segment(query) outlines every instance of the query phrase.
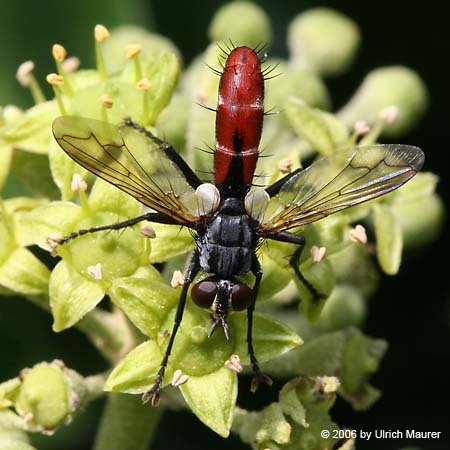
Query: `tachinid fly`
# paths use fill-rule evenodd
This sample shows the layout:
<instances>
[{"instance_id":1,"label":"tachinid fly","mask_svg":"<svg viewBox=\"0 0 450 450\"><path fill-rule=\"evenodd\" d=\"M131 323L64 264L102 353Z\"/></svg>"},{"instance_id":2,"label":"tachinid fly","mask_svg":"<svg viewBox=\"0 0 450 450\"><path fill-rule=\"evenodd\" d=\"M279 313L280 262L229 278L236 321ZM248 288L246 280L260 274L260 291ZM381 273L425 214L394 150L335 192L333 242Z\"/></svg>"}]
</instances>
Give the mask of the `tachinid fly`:
<instances>
[{"instance_id":1,"label":"tachinid fly","mask_svg":"<svg viewBox=\"0 0 450 450\"><path fill-rule=\"evenodd\" d=\"M120 229L145 221L189 227L196 237L196 246L186 273L170 338L153 387L143 397L156 405L159 401L159 394L168 360L183 314L189 288L199 271L210 274L192 286L191 297L198 306L209 309L212 316L210 335L221 326L226 336L230 333L226 318L231 311L247 310L248 324L247 341L250 360L255 375L252 384L253 390L261 383L271 384L271 380L259 368L252 343L253 313L263 273L255 251L263 238L297 244L297 249L289 260L295 272L317 300L322 294L305 279L299 269L299 257L305 245L305 237L287 230L316 221L336 212L387 193L403 185L421 169L425 156L419 148L403 145L375 145L340 151L328 157L318 160L306 169L293 171L277 182L263 189L252 186L258 155L258 149L263 125L264 74L261 69L261 59L256 50L243 46L230 50L221 75L216 116L216 142L214 156L214 183L204 183L171 146L128 118L119 126L91 119L71 116L58 117L53 124L54 137L65 152L80 165L132 196L153 211L138 217L111 225L78 231L62 239L64 243L82 234L109 229ZM256 278L252 288L236 278L251 271Z\"/></svg>"}]
</instances>

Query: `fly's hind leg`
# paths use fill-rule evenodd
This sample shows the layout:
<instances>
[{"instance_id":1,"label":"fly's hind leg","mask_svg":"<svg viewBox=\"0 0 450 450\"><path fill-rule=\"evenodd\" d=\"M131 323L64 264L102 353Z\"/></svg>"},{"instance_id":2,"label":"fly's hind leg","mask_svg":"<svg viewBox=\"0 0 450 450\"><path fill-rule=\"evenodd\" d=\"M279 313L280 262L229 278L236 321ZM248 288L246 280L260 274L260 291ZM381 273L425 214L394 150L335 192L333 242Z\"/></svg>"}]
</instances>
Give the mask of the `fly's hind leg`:
<instances>
[{"instance_id":1,"label":"fly's hind leg","mask_svg":"<svg viewBox=\"0 0 450 450\"><path fill-rule=\"evenodd\" d=\"M251 385L251 391L255 392L260 384L272 385L272 381L270 377L263 373L260 368L254 352L252 339L253 319L253 314L261 280L263 274L258 260L254 254L252 265L252 271L256 278L253 290L253 301L247 310L248 324L247 335L248 351L251 364L254 374Z\"/></svg>"},{"instance_id":2,"label":"fly's hind leg","mask_svg":"<svg viewBox=\"0 0 450 450\"><path fill-rule=\"evenodd\" d=\"M187 294L189 287L199 270L200 269L199 258L197 251L195 251L185 276L185 279L175 315L174 323L171 335L162 360L154 383L150 390L145 393L142 398L144 403L150 401L153 406L158 406L160 398L160 391L162 387L163 380L175 338L177 332L183 317Z\"/></svg>"},{"instance_id":3,"label":"fly's hind leg","mask_svg":"<svg viewBox=\"0 0 450 450\"><path fill-rule=\"evenodd\" d=\"M275 232L265 235L263 237L278 241L295 244L298 246L293 254L290 259L289 262L299 280L303 283L310 292L313 298L313 301L318 301L327 297L327 296L316 289L304 276L300 270L299 265L300 258L303 251L305 247L306 243L304 236L300 235L290 232L284 231L279 232Z\"/></svg>"}]
</instances>

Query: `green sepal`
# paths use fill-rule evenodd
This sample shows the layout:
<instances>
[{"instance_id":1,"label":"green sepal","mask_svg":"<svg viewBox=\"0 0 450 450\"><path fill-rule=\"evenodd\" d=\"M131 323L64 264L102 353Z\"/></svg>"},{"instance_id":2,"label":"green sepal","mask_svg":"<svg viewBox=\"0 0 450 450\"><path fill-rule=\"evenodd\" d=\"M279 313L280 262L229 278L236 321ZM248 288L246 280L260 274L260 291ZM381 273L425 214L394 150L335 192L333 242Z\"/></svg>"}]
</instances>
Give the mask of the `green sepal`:
<instances>
[{"instance_id":1,"label":"green sepal","mask_svg":"<svg viewBox=\"0 0 450 450\"><path fill-rule=\"evenodd\" d=\"M303 344L303 340L287 326L273 319L267 315L259 313L254 313L253 324L253 345L259 362L263 362L285 353ZM241 313L236 313L229 317L230 327L233 337L236 343L234 353L238 354L241 360L245 364L249 364L249 360L246 336L247 336L247 319L245 314Z\"/></svg>"},{"instance_id":2,"label":"green sepal","mask_svg":"<svg viewBox=\"0 0 450 450\"><path fill-rule=\"evenodd\" d=\"M0 266L0 284L5 287L15 292L27 295L34 295L47 293L48 287L50 272L46 266L27 249L19 247L12 251L9 256Z\"/></svg>"},{"instance_id":3,"label":"green sepal","mask_svg":"<svg viewBox=\"0 0 450 450\"><path fill-rule=\"evenodd\" d=\"M21 380L17 377L12 379L11 379L4 382L0 383L0 410L4 408L8 408L13 405L13 399L17 394L21 384ZM0 425L1 427L1 422Z\"/></svg>"},{"instance_id":4,"label":"green sepal","mask_svg":"<svg viewBox=\"0 0 450 450\"><path fill-rule=\"evenodd\" d=\"M105 109L100 100L103 95L108 95L113 101L113 107L107 110L108 121L114 124L123 122L124 117L140 118L142 114L142 93L132 84L120 81L116 79L110 79L100 83L86 87L75 92L71 100L71 115L86 117L101 120L105 120Z\"/></svg>"},{"instance_id":5,"label":"green sepal","mask_svg":"<svg viewBox=\"0 0 450 450\"><path fill-rule=\"evenodd\" d=\"M402 231L400 223L396 215L389 206L377 204L373 206L374 216L374 225L375 229L377 258L381 268L387 275L395 275L398 271L400 266L403 246Z\"/></svg>"},{"instance_id":6,"label":"green sepal","mask_svg":"<svg viewBox=\"0 0 450 450\"><path fill-rule=\"evenodd\" d=\"M70 234L75 228L75 224L79 221L82 214L82 210L78 205L68 202L59 202L55 201L38 207L28 212L18 212L15 221L15 231L18 241L21 245L26 246L36 244L47 251L51 250L46 237L57 234L64 236Z\"/></svg>"},{"instance_id":7,"label":"green sepal","mask_svg":"<svg viewBox=\"0 0 450 450\"><path fill-rule=\"evenodd\" d=\"M27 434L23 431L19 429L15 428L3 427L1 421L2 423L2 413L0 413L0 450L37 450L36 448L29 444L29 440Z\"/></svg>"},{"instance_id":8,"label":"green sepal","mask_svg":"<svg viewBox=\"0 0 450 450\"><path fill-rule=\"evenodd\" d=\"M151 65L149 71L145 74L149 80L151 87L146 93L148 95L147 99L149 111L147 117L143 118L144 125L153 125L162 110L169 104L173 91L175 90L180 72L180 63L178 58L174 53L165 52L160 55L156 64Z\"/></svg>"},{"instance_id":9,"label":"green sepal","mask_svg":"<svg viewBox=\"0 0 450 450\"><path fill-rule=\"evenodd\" d=\"M142 211L142 204L137 201L133 197L99 178L97 178L91 190L89 197L89 206L96 211L107 211L115 213L119 215L132 218L141 215Z\"/></svg>"},{"instance_id":10,"label":"green sepal","mask_svg":"<svg viewBox=\"0 0 450 450\"><path fill-rule=\"evenodd\" d=\"M114 232L99 232L87 234L78 237L67 244L57 247L58 254L68 261L81 274L86 275L89 266L94 266L100 262L103 267L103 281L109 283L117 277L125 277L134 274L141 265L148 263L148 249L145 244L145 238L135 228L126 228L126 229ZM126 219L125 217L106 211L99 211L80 221L71 230L87 229L102 225L110 225Z\"/></svg>"},{"instance_id":11,"label":"green sepal","mask_svg":"<svg viewBox=\"0 0 450 450\"><path fill-rule=\"evenodd\" d=\"M58 114L57 103L54 100L36 105L29 109L23 114L1 129L0 136L5 142L13 144L14 148L23 150L29 152L43 154L47 154L51 136L51 122Z\"/></svg>"},{"instance_id":12,"label":"green sepal","mask_svg":"<svg viewBox=\"0 0 450 450\"><path fill-rule=\"evenodd\" d=\"M212 373L200 377L190 376L187 382L179 387L185 400L194 414L208 427L224 438L228 437L232 423L234 409L236 402L238 390L237 374L225 366Z\"/></svg>"},{"instance_id":13,"label":"green sepal","mask_svg":"<svg viewBox=\"0 0 450 450\"><path fill-rule=\"evenodd\" d=\"M288 285L292 278L292 273L288 270L286 270L286 260L282 266L276 260L269 257L270 250L267 251L263 250L260 260L263 273L264 274L260 285L260 290L258 296L258 302L271 299L274 296ZM274 249L274 246L270 244L270 249Z\"/></svg>"},{"instance_id":14,"label":"green sepal","mask_svg":"<svg viewBox=\"0 0 450 450\"><path fill-rule=\"evenodd\" d=\"M146 392L151 388L154 383L163 355L158 345L155 340L148 340L135 348L116 366L107 379L104 389L107 391L129 393L133 394ZM166 371L165 381L170 377L172 372L169 366Z\"/></svg>"},{"instance_id":15,"label":"green sepal","mask_svg":"<svg viewBox=\"0 0 450 450\"><path fill-rule=\"evenodd\" d=\"M168 313L177 303L179 292L169 286L163 281L159 272L151 266L141 267L134 275L127 277L114 279L111 287L108 293L111 299L128 317L141 332L153 339L156 339L160 328Z\"/></svg>"},{"instance_id":16,"label":"green sepal","mask_svg":"<svg viewBox=\"0 0 450 450\"><path fill-rule=\"evenodd\" d=\"M51 273L49 289L50 303L54 319L53 329L56 333L74 325L98 304L105 295L106 289L103 283L92 279L92 281L78 273L73 267L62 260L56 266Z\"/></svg>"},{"instance_id":17,"label":"green sepal","mask_svg":"<svg viewBox=\"0 0 450 450\"><path fill-rule=\"evenodd\" d=\"M347 137L345 127L333 116L308 106L304 101L292 98L286 104L286 114L289 121L294 130L302 137L309 142L313 149L325 156L334 153L338 145L342 143Z\"/></svg>"},{"instance_id":18,"label":"green sepal","mask_svg":"<svg viewBox=\"0 0 450 450\"><path fill-rule=\"evenodd\" d=\"M321 298L314 298L313 294L306 286L303 282L295 277L294 280L298 288L301 301L300 304L300 309L310 321L314 322L318 319L328 296L330 295L334 287L335 281L335 277L331 263L326 259L325 259L318 263L311 263L311 259L300 267L303 275L312 285L321 296Z\"/></svg>"},{"instance_id":19,"label":"green sepal","mask_svg":"<svg viewBox=\"0 0 450 450\"><path fill-rule=\"evenodd\" d=\"M9 174L11 162L12 160L13 150L12 146L4 144L0 144L0 192L1 192Z\"/></svg>"},{"instance_id":20,"label":"green sepal","mask_svg":"<svg viewBox=\"0 0 450 450\"><path fill-rule=\"evenodd\" d=\"M151 244L151 251L150 260L151 264L164 262L178 255L184 254L193 250L195 242L189 231L186 227L181 228L176 226L159 224L155 223L151 225L156 234L156 239L152 239Z\"/></svg>"},{"instance_id":21,"label":"green sepal","mask_svg":"<svg viewBox=\"0 0 450 450\"><path fill-rule=\"evenodd\" d=\"M15 149L10 169L16 178L20 180L24 187L36 197L44 197L52 199L59 199L59 191L54 182L49 166L48 156L45 154L36 154L19 149ZM49 142L47 146L49 149Z\"/></svg>"}]
</instances>

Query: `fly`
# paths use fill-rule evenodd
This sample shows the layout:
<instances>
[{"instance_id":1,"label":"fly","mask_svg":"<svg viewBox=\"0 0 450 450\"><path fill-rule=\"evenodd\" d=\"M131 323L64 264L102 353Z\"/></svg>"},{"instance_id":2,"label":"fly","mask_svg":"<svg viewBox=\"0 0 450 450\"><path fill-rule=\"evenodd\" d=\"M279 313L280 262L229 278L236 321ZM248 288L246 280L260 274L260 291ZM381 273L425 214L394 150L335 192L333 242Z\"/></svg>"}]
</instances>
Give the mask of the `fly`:
<instances>
[{"instance_id":1,"label":"fly","mask_svg":"<svg viewBox=\"0 0 450 450\"><path fill-rule=\"evenodd\" d=\"M252 342L253 313L263 273L255 251L262 240L269 239L298 245L289 261L296 275L311 292L316 301L323 296L302 274L299 268L300 255L305 246L305 238L289 230L318 220L349 207L383 195L401 186L415 175L423 166L424 154L419 148L405 145L375 145L344 150L317 161L304 170L297 169L267 188L257 188L252 185L258 157L263 121L264 73L261 69L261 59L256 50L243 46L230 50L221 74L216 117L216 142L214 156L214 183L204 183L169 143L163 141L128 118L119 126L91 119L72 116L58 117L53 124L54 137L65 152L81 166L132 196L153 211L126 221L76 232L62 239L61 245L83 234L128 227L144 221L189 227L195 235L196 245L187 270L168 344L153 386L143 397L157 406L167 364L182 317L189 289L200 270L210 275L194 284L191 289L191 297L197 305L211 311L212 321L209 337L220 326L228 339L230 332L226 317L233 311L247 311L248 324L247 339L249 357L254 374L252 385L253 392L261 384L271 384L271 379L260 370ZM255 280L252 288L237 278L249 272L253 273Z\"/></svg>"}]
</instances>

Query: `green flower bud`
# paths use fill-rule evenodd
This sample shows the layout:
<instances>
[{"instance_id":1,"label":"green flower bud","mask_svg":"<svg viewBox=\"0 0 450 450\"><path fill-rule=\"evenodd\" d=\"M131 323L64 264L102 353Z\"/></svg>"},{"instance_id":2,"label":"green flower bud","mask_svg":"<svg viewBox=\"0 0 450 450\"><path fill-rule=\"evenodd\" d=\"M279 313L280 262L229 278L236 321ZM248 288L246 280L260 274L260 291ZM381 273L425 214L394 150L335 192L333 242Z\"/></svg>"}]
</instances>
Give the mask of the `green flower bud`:
<instances>
[{"instance_id":1,"label":"green flower bud","mask_svg":"<svg viewBox=\"0 0 450 450\"><path fill-rule=\"evenodd\" d=\"M295 97L302 100L310 106L324 110L330 109L331 102L328 90L321 78L311 71L306 69L301 69L290 66L287 62L274 59L269 59L266 64L269 67L277 64L276 73L282 74L274 80L269 80L266 84L265 104L269 107L282 107L288 101L290 97Z\"/></svg>"},{"instance_id":2,"label":"green flower bud","mask_svg":"<svg viewBox=\"0 0 450 450\"><path fill-rule=\"evenodd\" d=\"M379 120L379 113L386 108L393 105L399 109L399 116L391 123L384 126L383 134L390 137L398 136L409 132L423 116L428 104L428 91L422 79L411 69L401 66L393 66L375 69L367 75L356 92L347 104L339 111L338 115L349 128L357 121L363 119L372 124Z\"/></svg>"},{"instance_id":3,"label":"green flower bud","mask_svg":"<svg viewBox=\"0 0 450 450\"><path fill-rule=\"evenodd\" d=\"M288 43L294 64L299 67L309 69L324 76L340 74L346 70L353 60L360 43L360 30L355 22L337 11L326 8L315 8L298 15L291 23L288 32Z\"/></svg>"},{"instance_id":4,"label":"green flower bud","mask_svg":"<svg viewBox=\"0 0 450 450\"><path fill-rule=\"evenodd\" d=\"M252 47L262 42L267 45L272 41L272 32L270 22L266 13L257 5L251 2L243 1L233 2L221 7L215 14L209 27L208 34L211 41L219 41L228 42L232 41L234 45L246 45Z\"/></svg>"},{"instance_id":5,"label":"green flower bud","mask_svg":"<svg viewBox=\"0 0 450 450\"><path fill-rule=\"evenodd\" d=\"M30 369L25 370L22 375L20 388L14 403L15 409L24 419L30 429L46 431L54 430L57 426L71 421L73 413L79 409L85 397L86 391L82 377L72 370L65 368L61 362L56 361L51 363L40 363Z\"/></svg>"}]
</instances>

